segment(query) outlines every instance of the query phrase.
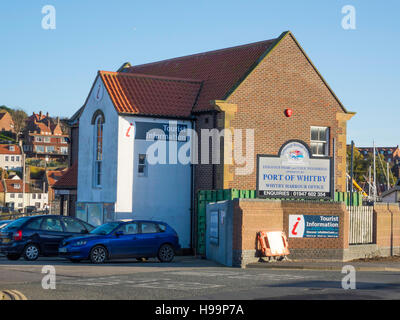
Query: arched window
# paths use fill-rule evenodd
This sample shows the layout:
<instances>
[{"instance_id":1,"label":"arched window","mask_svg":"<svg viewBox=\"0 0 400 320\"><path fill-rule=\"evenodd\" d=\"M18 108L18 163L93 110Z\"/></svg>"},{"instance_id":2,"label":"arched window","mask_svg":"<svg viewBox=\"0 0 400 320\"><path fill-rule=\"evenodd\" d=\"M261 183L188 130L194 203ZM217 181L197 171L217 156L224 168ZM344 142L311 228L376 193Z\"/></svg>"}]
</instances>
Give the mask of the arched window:
<instances>
[{"instance_id":1,"label":"arched window","mask_svg":"<svg viewBox=\"0 0 400 320\"><path fill-rule=\"evenodd\" d=\"M94 140L95 138L94 145L94 186L97 187L101 186L102 180L102 165L103 143L103 131L104 117L102 113L98 113L95 119L94 120Z\"/></svg>"}]
</instances>

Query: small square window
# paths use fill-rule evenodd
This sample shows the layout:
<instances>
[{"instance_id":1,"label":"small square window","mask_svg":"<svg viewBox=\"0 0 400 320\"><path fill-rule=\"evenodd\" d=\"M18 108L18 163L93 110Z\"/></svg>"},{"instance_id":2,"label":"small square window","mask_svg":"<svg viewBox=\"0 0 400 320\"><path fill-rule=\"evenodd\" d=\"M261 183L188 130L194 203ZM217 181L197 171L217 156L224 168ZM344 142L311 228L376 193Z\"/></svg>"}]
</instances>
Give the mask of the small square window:
<instances>
[{"instance_id":1,"label":"small square window","mask_svg":"<svg viewBox=\"0 0 400 320\"><path fill-rule=\"evenodd\" d=\"M311 127L311 138L310 145L313 157L314 156L328 156L329 154L329 128L325 127Z\"/></svg>"},{"instance_id":2,"label":"small square window","mask_svg":"<svg viewBox=\"0 0 400 320\"><path fill-rule=\"evenodd\" d=\"M139 154L138 161L138 175L141 176L146 176L147 174L147 169L146 154Z\"/></svg>"}]
</instances>

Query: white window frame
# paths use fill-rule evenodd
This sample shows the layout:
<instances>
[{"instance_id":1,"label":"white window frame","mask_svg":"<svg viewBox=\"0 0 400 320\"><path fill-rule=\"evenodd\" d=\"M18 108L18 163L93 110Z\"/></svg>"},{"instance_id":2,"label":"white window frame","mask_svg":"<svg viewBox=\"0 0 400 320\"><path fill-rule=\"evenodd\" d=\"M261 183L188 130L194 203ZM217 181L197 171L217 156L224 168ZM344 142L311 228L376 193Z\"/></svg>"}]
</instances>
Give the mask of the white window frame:
<instances>
[{"instance_id":1,"label":"white window frame","mask_svg":"<svg viewBox=\"0 0 400 320\"><path fill-rule=\"evenodd\" d=\"M147 177L147 154L138 154L138 168L137 175L140 177ZM140 168L143 168L142 172L141 172ZM141 161L144 160L143 162Z\"/></svg>"},{"instance_id":2,"label":"white window frame","mask_svg":"<svg viewBox=\"0 0 400 320\"><path fill-rule=\"evenodd\" d=\"M93 188L101 188L102 184L102 167L103 155L104 133L104 118L102 114L98 114L96 118L94 124L94 130L93 161ZM100 137L100 142L98 141ZM99 134L100 131L100 136Z\"/></svg>"},{"instance_id":3,"label":"white window frame","mask_svg":"<svg viewBox=\"0 0 400 320\"><path fill-rule=\"evenodd\" d=\"M330 147L329 143L330 139L330 129L329 127L317 126L311 126L310 131L310 146L312 154L312 156L317 157L325 157L329 156L329 151ZM326 130L325 140L313 140L312 137L312 133L313 129L324 130ZM314 153L313 150L313 146L314 144L318 144L321 145L321 144L325 145L325 153L323 154Z\"/></svg>"}]
</instances>

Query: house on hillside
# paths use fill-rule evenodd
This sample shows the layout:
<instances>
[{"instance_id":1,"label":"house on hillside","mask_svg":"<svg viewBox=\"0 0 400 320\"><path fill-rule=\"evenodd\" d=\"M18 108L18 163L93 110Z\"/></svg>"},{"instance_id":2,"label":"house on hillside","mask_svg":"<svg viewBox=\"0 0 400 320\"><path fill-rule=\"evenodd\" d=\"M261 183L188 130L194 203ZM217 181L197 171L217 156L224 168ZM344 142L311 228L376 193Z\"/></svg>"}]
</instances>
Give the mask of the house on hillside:
<instances>
[{"instance_id":1,"label":"house on hillside","mask_svg":"<svg viewBox=\"0 0 400 320\"><path fill-rule=\"evenodd\" d=\"M257 175L257 155L277 155L287 141L300 140L307 146L310 156L333 159L333 191L346 191L346 122L355 115L346 109L313 64L291 32L284 32L278 38L245 45L135 66L125 65L117 72L99 71L79 116L79 148L76 174L77 188L76 216L90 223L97 224L116 219L129 218L160 220L167 222L177 231L183 248L193 248L197 231L196 200L197 191L203 189L256 189ZM253 152L254 156L244 162L237 159L233 162L227 161L232 140L221 138L211 150L207 142L217 137L222 130L232 133L233 139L243 139L244 154ZM203 138L202 134L213 129L213 133ZM199 145L198 155L194 150ZM202 150L204 143L208 148Z\"/></svg>"},{"instance_id":2,"label":"house on hillside","mask_svg":"<svg viewBox=\"0 0 400 320\"><path fill-rule=\"evenodd\" d=\"M45 115L40 112L38 114L34 113L26 120L26 126L24 132L24 144L23 148L28 157L33 157L43 159L49 159L66 160L68 157L69 144L68 143L69 139L68 135L63 133L59 117L54 120L49 117L48 113Z\"/></svg>"},{"instance_id":3,"label":"house on hillside","mask_svg":"<svg viewBox=\"0 0 400 320\"><path fill-rule=\"evenodd\" d=\"M16 211L23 211L25 207L30 206L35 206L38 211L46 210L45 209L48 203L48 197L47 193L43 188L39 188L30 183L25 182L25 186L24 187L23 182L17 175L12 179L5 179L3 180L5 199L5 205L10 208Z\"/></svg>"},{"instance_id":4,"label":"house on hillside","mask_svg":"<svg viewBox=\"0 0 400 320\"><path fill-rule=\"evenodd\" d=\"M1 110L0 111L0 131L3 132L5 131L14 133L15 131L14 126L14 122L10 114L10 113L3 109Z\"/></svg>"},{"instance_id":5,"label":"house on hillside","mask_svg":"<svg viewBox=\"0 0 400 320\"><path fill-rule=\"evenodd\" d=\"M85 220L89 220L84 216L76 215L77 187L77 182L78 166L76 162L72 166L65 170L63 172L62 176L53 184L52 188L54 192L56 199L58 199L58 203L59 213L62 215L69 215L76 216Z\"/></svg>"},{"instance_id":6,"label":"house on hillside","mask_svg":"<svg viewBox=\"0 0 400 320\"><path fill-rule=\"evenodd\" d=\"M6 170L14 170L22 172L23 164L23 156L21 148L19 145L11 144L0 144L0 168L2 168Z\"/></svg>"}]
</instances>

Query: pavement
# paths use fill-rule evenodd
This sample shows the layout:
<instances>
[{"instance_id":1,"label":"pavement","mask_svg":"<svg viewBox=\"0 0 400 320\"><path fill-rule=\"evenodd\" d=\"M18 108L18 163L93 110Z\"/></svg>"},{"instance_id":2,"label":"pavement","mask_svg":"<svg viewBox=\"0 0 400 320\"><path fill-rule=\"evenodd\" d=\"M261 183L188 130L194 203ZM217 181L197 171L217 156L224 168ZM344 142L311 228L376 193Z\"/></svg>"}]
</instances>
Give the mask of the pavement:
<instances>
[{"instance_id":1,"label":"pavement","mask_svg":"<svg viewBox=\"0 0 400 320\"><path fill-rule=\"evenodd\" d=\"M0 300L27 300L27 299L24 294L16 290L3 290L5 291L0 291Z\"/></svg>"},{"instance_id":2,"label":"pavement","mask_svg":"<svg viewBox=\"0 0 400 320\"><path fill-rule=\"evenodd\" d=\"M341 271L344 266L350 265L354 267L358 271L365 271L382 272L386 271L391 272L400 272L400 257L397 261L374 260L366 261L358 261L360 260L343 262L341 261L331 261L323 260L319 261L311 260L303 260L299 261L293 260L284 261L268 262L260 262L248 264L245 268L258 268L292 270L314 270L337 271Z\"/></svg>"},{"instance_id":3,"label":"pavement","mask_svg":"<svg viewBox=\"0 0 400 320\"><path fill-rule=\"evenodd\" d=\"M212 261L191 257L176 257L172 263L161 263L154 259L144 262L133 259L117 260L100 265L95 265L85 262L76 264L60 258L40 258L32 263L24 260L12 261L0 257L0 291L15 293L14 299L45 300L236 300L291 300L296 299L309 300L320 299L327 300L400 299L400 263L354 263L357 269L364 266L363 272L356 273L356 290L345 290L342 286L342 280L346 275L341 272L341 266L353 263L311 262L285 261L273 263L263 263L243 269L226 267ZM43 286L48 266L53 266L56 273L54 289ZM8 294L6 299L13 299Z\"/></svg>"}]
</instances>

